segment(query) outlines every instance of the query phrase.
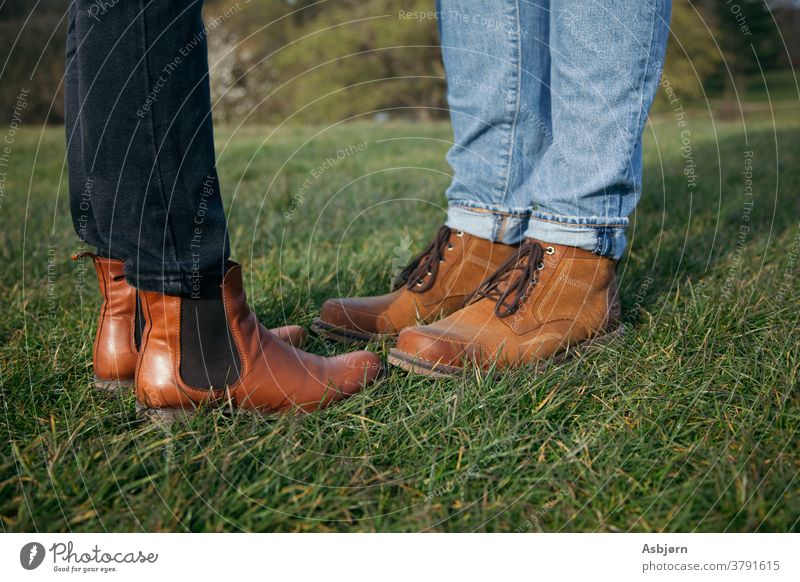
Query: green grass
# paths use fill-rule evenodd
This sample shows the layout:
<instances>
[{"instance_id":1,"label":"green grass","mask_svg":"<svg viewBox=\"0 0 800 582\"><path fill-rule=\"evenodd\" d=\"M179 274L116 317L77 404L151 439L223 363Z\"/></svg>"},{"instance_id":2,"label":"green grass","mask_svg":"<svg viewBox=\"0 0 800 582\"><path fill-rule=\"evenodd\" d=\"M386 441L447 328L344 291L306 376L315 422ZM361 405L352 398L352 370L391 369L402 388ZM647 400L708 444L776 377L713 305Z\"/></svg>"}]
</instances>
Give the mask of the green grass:
<instances>
[{"instance_id":1,"label":"green grass","mask_svg":"<svg viewBox=\"0 0 800 582\"><path fill-rule=\"evenodd\" d=\"M689 117L691 155L698 177L695 189L687 188L680 127L668 117L645 131L645 194L630 230L631 249L618 266L628 335L579 359L538 373L468 374L441 382L392 370L386 379L336 408L308 417L232 418L206 416L170 429L137 421L133 395L109 398L90 389L91 350L98 299L93 272L81 272L68 258L77 248L67 205L61 128L19 132L12 147L2 202L0 291L4 301L0 332L3 449L0 453L0 513L5 531L420 531L797 531L800 514L798 439L800 346L800 230L800 124L794 117L715 126L707 118ZM443 219L448 170L443 158L450 135L447 124L350 124L331 128L223 129L218 132L219 165L229 211L234 257L244 263L251 304L265 323L310 322L326 297L384 292L389 284L395 249L407 235L415 252L429 240ZM366 141L366 149L335 164L316 181L309 172L340 148ZM754 207L743 224L744 152L753 150ZM289 219L293 197L308 176L314 183ZM307 348L323 355L342 351L313 337ZM750 228L737 246L742 224Z\"/></svg>"}]
</instances>

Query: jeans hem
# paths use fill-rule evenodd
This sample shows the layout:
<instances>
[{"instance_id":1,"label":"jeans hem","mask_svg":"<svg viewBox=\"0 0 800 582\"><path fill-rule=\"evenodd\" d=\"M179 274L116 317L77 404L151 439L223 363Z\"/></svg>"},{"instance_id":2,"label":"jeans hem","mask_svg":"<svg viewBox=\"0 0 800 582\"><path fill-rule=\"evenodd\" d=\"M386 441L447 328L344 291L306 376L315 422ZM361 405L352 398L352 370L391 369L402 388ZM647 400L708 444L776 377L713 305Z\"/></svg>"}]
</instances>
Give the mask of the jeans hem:
<instances>
[{"instance_id":1,"label":"jeans hem","mask_svg":"<svg viewBox=\"0 0 800 582\"><path fill-rule=\"evenodd\" d=\"M524 236L549 243L580 248L601 256L617 260L621 258L627 244L625 230L628 220L623 217L611 219L595 217L591 218L563 217L559 220L552 220L550 215L545 219L534 213L529 222Z\"/></svg>"},{"instance_id":2,"label":"jeans hem","mask_svg":"<svg viewBox=\"0 0 800 582\"><path fill-rule=\"evenodd\" d=\"M488 240L509 245L517 244L523 239L530 215L530 211L524 210L520 211L505 209L499 209L471 204L467 205L454 204L450 203L448 210L448 216L446 225L451 228L462 230L471 235Z\"/></svg>"},{"instance_id":3,"label":"jeans hem","mask_svg":"<svg viewBox=\"0 0 800 582\"><path fill-rule=\"evenodd\" d=\"M223 276L217 273L209 274L200 274L194 273L177 276L167 276L161 273L157 275L136 273L125 266L125 280L132 286L139 290L150 291L166 295L173 295L196 299L201 298L218 298Z\"/></svg>"},{"instance_id":4,"label":"jeans hem","mask_svg":"<svg viewBox=\"0 0 800 582\"><path fill-rule=\"evenodd\" d=\"M160 274L155 277L133 273L126 267L125 270L125 278L128 284L139 290L155 292L166 295L187 295L191 293L192 287L191 280L187 281L184 277L175 278L171 277L166 277Z\"/></svg>"}]
</instances>

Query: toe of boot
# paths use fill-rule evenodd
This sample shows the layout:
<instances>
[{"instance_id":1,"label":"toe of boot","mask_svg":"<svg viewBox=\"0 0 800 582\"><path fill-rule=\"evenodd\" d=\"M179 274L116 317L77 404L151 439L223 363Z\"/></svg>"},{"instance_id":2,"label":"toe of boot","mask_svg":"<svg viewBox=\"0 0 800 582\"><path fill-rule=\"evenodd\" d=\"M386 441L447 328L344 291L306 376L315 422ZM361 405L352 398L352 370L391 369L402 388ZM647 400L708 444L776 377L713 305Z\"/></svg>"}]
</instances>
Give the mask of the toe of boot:
<instances>
[{"instance_id":1,"label":"toe of boot","mask_svg":"<svg viewBox=\"0 0 800 582\"><path fill-rule=\"evenodd\" d=\"M280 340L294 347L301 347L305 340L307 335L306 331L302 326L296 325L289 325L271 329L269 330Z\"/></svg>"},{"instance_id":2,"label":"toe of boot","mask_svg":"<svg viewBox=\"0 0 800 582\"><path fill-rule=\"evenodd\" d=\"M383 370L381 359L374 353L367 351L357 351L330 358L330 364L335 371L332 375L333 383L339 392L344 396L352 395L378 379Z\"/></svg>"},{"instance_id":3,"label":"toe of boot","mask_svg":"<svg viewBox=\"0 0 800 582\"><path fill-rule=\"evenodd\" d=\"M383 369L380 358L371 352L359 351L332 357L325 359L324 370L321 377L316 377L317 385L297 404L303 412L311 412L325 408L338 401L353 395L373 382L381 375Z\"/></svg>"},{"instance_id":4,"label":"toe of boot","mask_svg":"<svg viewBox=\"0 0 800 582\"><path fill-rule=\"evenodd\" d=\"M475 350L469 341L460 338L448 336L428 327L416 327L406 329L400 333L395 347L392 351L395 355L399 355L408 360L417 360L425 364L452 367L460 367L465 359L471 358Z\"/></svg>"},{"instance_id":5,"label":"toe of boot","mask_svg":"<svg viewBox=\"0 0 800 582\"><path fill-rule=\"evenodd\" d=\"M374 336L393 333L391 325L383 312L383 305L378 301L382 298L352 298L332 299L328 300L323 304L318 321L322 323L324 327L343 329L355 332L356 337L364 339L374 339Z\"/></svg>"},{"instance_id":6,"label":"toe of boot","mask_svg":"<svg viewBox=\"0 0 800 582\"><path fill-rule=\"evenodd\" d=\"M371 332L373 327L374 315L363 309L363 307L355 305L353 300L349 299L329 299L323 305L320 314L320 319L331 325L339 327L359 329L361 331L366 331Z\"/></svg>"}]
</instances>

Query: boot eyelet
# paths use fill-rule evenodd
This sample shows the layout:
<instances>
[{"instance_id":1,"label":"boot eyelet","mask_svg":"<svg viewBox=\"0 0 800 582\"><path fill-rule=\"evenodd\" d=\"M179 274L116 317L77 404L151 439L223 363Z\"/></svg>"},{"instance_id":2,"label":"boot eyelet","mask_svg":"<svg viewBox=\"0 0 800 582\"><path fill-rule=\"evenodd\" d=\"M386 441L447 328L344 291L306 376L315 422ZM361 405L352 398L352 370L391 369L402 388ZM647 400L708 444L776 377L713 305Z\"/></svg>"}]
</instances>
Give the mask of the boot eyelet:
<instances>
[{"instance_id":1,"label":"boot eyelet","mask_svg":"<svg viewBox=\"0 0 800 582\"><path fill-rule=\"evenodd\" d=\"M544 263L540 261L540 262L537 263L536 268L539 271L543 270L544 266Z\"/></svg>"},{"instance_id":2,"label":"boot eyelet","mask_svg":"<svg viewBox=\"0 0 800 582\"><path fill-rule=\"evenodd\" d=\"M458 230L457 232L457 236L459 237L463 237L464 232L462 230Z\"/></svg>"},{"instance_id":3,"label":"boot eyelet","mask_svg":"<svg viewBox=\"0 0 800 582\"><path fill-rule=\"evenodd\" d=\"M452 251L454 249L454 245L452 244L448 244L447 249L448 251Z\"/></svg>"},{"instance_id":4,"label":"boot eyelet","mask_svg":"<svg viewBox=\"0 0 800 582\"><path fill-rule=\"evenodd\" d=\"M432 274L432 272L430 271L428 271L426 276L431 276Z\"/></svg>"},{"instance_id":5,"label":"boot eyelet","mask_svg":"<svg viewBox=\"0 0 800 582\"><path fill-rule=\"evenodd\" d=\"M418 282L416 284L417 287L421 287L423 285L423 281L422 280L418 280Z\"/></svg>"},{"instance_id":6,"label":"boot eyelet","mask_svg":"<svg viewBox=\"0 0 800 582\"><path fill-rule=\"evenodd\" d=\"M554 247L550 246L547 246L545 249L546 254L550 255L554 254L555 250Z\"/></svg>"}]
</instances>

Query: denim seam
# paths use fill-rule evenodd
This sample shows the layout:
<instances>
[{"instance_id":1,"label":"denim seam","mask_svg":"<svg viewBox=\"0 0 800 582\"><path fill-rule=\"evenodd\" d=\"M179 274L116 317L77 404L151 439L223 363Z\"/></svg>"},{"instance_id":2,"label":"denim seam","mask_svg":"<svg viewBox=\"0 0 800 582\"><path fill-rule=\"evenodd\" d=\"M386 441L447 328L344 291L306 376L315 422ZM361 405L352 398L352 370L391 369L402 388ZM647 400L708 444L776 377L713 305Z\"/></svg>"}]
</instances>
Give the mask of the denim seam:
<instances>
[{"instance_id":1,"label":"denim seam","mask_svg":"<svg viewBox=\"0 0 800 582\"><path fill-rule=\"evenodd\" d=\"M593 253L602 256L615 256L616 246L616 237L612 234L612 228L604 226L596 229L596 241ZM606 245L610 246L607 253L603 252Z\"/></svg>"},{"instance_id":2,"label":"denim seam","mask_svg":"<svg viewBox=\"0 0 800 582\"><path fill-rule=\"evenodd\" d=\"M628 225L627 220L618 222L581 222L569 220L561 220L551 215L545 216L534 212L530 219L530 220L566 226L593 229L609 228L616 229L625 229Z\"/></svg>"},{"instance_id":3,"label":"denim seam","mask_svg":"<svg viewBox=\"0 0 800 582\"><path fill-rule=\"evenodd\" d=\"M508 42L510 49L509 59L511 74L511 101L507 97L504 104L509 117L505 120L501 134L505 136L508 141L508 146L505 152L501 154L502 166L498 174L499 181L496 185L493 197L498 202L504 201L508 195L513 157L516 127L518 119L520 96L520 76L519 72L521 53L518 35L509 35ZM508 9L506 16L510 22L519 23L518 5L516 0L513 8Z\"/></svg>"},{"instance_id":4,"label":"denim seam","mask_svg":"<svg viewBox=\"0 0 800 582\"><path fill-rule=\"evenodd\" d=\"M473 212L477 214L490 214L515 218L526 218L530 217L532 210L508 210L510 209L501 210L496 208L491 205L483 205L476 203L463 203L451 201L448 205L451 207Z\"/></svg>"},{"instance_id":5,"label":"denim seam","mask_svg":"<svg viewBox=\"0 0 800 582\"><path fill-rule=\"evenodd\" d=\"M522 71L524 70L523 55L521 47L521 28L519 0L515 0L513 10L508 16L514 20L516 34L509 35L516 57L514 65L512 69L515 75L514 104L514 110L509 137L509 148L508 157L509 161L506 171L503 200L508 196L510 189L511 172L514 162L516 146L516 133L519 120L521 97Z\"/></svg>"},{"instance_id":6,"label":"denim seam","mask_svg":"<svg viewBox=\"0 0 800 582\"><path fill-rule=\"evenodd\" d=\"M626 154L626 160L631 160L634 149L641 138L642 130L642 117L648 113L644 109L644 93L649 71L649 66L652 59L655 48L655 44L654 39L656 27L657 11L654 3L647 3L651 9L652 17L651 21L647 55L644 62L644 66L637 69L643 72L638 88L639 90L638 111L634 110L635 115L635 126L632 122L628 127L635 127L639 138L628 140L629 148ZM622 196L616 195L617 203L616 214L621 213ZM624 166L627 172L633 173L630 162ZM609 210L608 205L609 199L606 195L606 213L609 214Z\"/></svg>"},{"instance_id":7,"label":"denim seam","mask_svg":"<svg viewBox=\"0 0 800 582\"><path fill-rule=\"evenodd\" d=\"M170 222L169 211L170 204L166 201L163 175L159 157L156 153L154 163L160 197L164 208L165 216L165 230L169 235L171 244L170 249L173 262L173 268L177 271L181 273L181 280L183 277L183 272L176 253L177 245ZM151 74L149 49L147 45L147 19L143 0L140 0L139 3L142 27L143 28L142 43L142 48L144 57L142 61L145 75L145 83L149 94L152 89L150 81L150 72ZM154 115L148 115L150 132L148 137L152 139L152 146L153 152L158 152L155 126Z\"/></svg>"},{"instance_id":8,"label":"denim seam","mask_svg":"<svg viewBox=\"0 0 800 582\"><path fill-rule=\"evenodd\" d=\"M507 227L508 217L506 216L498 216L495 218L496 226L496 234L495 232L493 240L498 241L502 241Z\"/></svg>"}]
</instances>

